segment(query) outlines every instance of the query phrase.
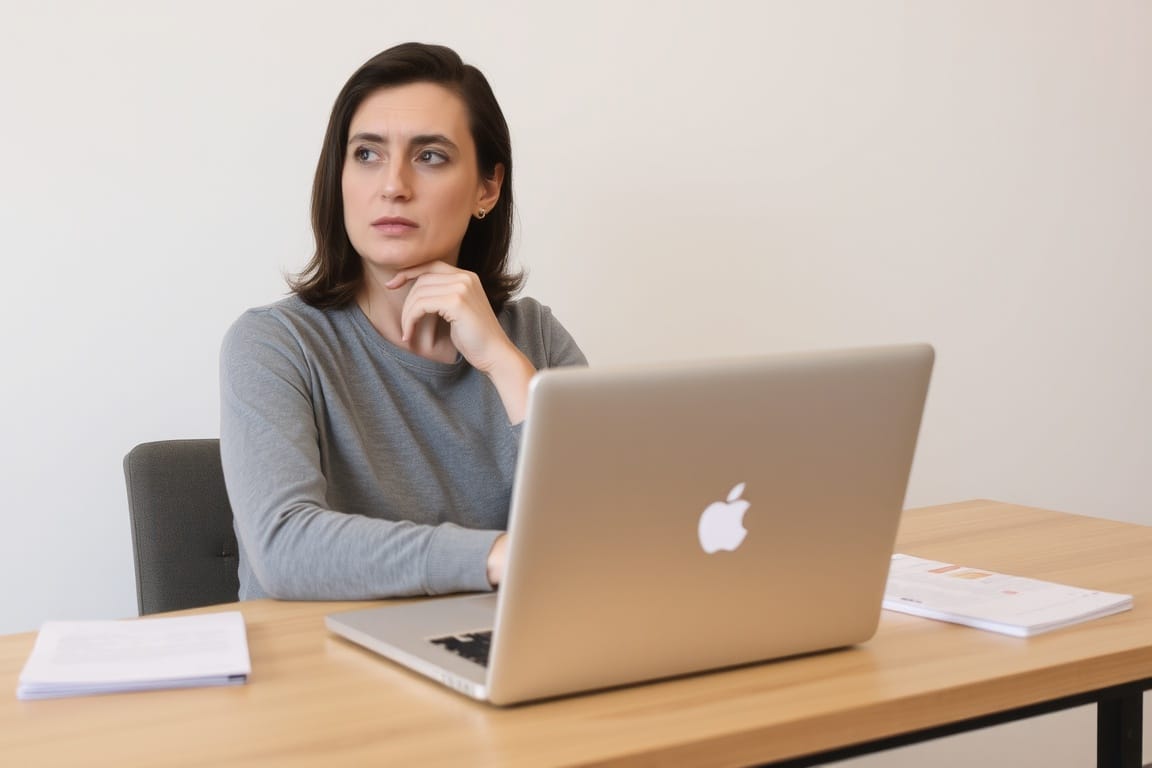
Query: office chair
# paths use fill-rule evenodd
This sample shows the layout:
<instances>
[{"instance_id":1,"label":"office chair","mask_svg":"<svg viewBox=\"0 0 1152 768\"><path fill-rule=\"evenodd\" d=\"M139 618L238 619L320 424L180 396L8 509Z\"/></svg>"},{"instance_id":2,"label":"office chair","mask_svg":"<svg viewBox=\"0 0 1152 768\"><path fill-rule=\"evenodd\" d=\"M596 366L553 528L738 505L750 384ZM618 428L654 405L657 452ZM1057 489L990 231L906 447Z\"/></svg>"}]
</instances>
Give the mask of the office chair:
<instances>
[{"instance_id":1,"label":"office chair","mask_svg":"<svg viewBox=\"0 0 1152 768\"><path fill-rule=\"evenodd\" d=\"M135 446L125 457L123 462L129 506L139 610L140 615L234 601L238 600L238 548L232 524L232 512L225 488L218 439L152 441Z\"/></svg>"}]
</instances>

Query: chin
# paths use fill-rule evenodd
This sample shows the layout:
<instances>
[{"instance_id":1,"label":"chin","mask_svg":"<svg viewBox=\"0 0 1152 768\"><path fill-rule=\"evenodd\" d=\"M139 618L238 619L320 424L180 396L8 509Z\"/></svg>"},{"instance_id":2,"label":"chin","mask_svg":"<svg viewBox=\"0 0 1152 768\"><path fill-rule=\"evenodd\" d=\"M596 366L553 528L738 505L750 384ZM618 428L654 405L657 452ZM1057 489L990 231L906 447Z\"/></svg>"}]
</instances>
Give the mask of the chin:
<instances>
[{"instance_id":1,"label":"chin","mask_svg":"<svg viewBox=\"0 0 1152 768\"><path fill-rule=\"evenodd\" d=\"M390 252L384 253L367 251L367 253L358 250L363 264L367 267L371 267L395 270L403 269L421 263L426 260L415 254Z\"/></svg>"}]
</instances>

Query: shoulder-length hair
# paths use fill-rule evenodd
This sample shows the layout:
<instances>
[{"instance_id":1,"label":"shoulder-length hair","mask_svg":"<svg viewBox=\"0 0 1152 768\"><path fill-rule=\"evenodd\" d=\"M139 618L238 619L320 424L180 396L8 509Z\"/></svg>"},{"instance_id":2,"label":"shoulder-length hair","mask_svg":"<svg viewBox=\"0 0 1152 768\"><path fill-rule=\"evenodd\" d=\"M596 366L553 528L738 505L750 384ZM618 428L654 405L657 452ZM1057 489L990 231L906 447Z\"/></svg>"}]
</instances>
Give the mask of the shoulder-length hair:
<instances>
[{"instance_id":1,"label":"shoulder-length hair","mask_svg":"<svg viewBox=\"0 0 1152 768\"><path fill-rule=\"evenodd\" d=\"M321 308L342 307L353 301L364 280L360 255L354 250L345 228L342 192L342 175L351 120L362 102L378 89L420 82L436 83L456 93L466 105L472 137L476 147L478 170L483 178L493 178L497 164L503 164L504 178L497 204L483 219L471 218L461 244L457 267L476 272L494 312L498 312L522 284L523 273L509 271L508 260L513 225L512 162L510 134L504 115L484 75L475 67L464 63L456 52L444 46L408 42L385 50L363 64L344 85L333 106L315 174L312 193L311 215L316 251L302 272L289 280L291 289L310 305Z\"/></svg>"}]
</instances>

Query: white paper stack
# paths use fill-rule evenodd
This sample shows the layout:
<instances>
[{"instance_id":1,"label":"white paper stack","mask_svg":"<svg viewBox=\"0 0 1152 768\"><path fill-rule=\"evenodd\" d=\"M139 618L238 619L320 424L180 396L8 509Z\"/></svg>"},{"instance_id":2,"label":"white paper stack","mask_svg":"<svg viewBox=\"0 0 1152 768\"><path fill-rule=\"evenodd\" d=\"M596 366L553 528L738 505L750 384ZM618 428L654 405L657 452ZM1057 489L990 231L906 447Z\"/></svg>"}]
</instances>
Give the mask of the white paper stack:
<instances>
[{"instance_id":1,"label":"white paper stack","mask_svg":"<svg viewBox=\"0 0 1152 768\"><path fill-rule=\"evenodd\" d=\"M896 553L892 559L883 605L887 609L1021 637L1026 637L1128 610L1133 606L1132 595L1093 590L973 568Z\"/></svg>"},{"instance_id":2,"label":"white paper stack","mask_svg":"<svg viewBox=\"0 0 1152 768\"><path fill-rule=\"evenodd\" d=\"M250 661L243 615L232 611L181 617L169 617L114 621L46 622L41 629L32 652L20 676L17 695L21 699L37 699L156 689L243 684L250 673Z\"/></svg>"}]
</instances>

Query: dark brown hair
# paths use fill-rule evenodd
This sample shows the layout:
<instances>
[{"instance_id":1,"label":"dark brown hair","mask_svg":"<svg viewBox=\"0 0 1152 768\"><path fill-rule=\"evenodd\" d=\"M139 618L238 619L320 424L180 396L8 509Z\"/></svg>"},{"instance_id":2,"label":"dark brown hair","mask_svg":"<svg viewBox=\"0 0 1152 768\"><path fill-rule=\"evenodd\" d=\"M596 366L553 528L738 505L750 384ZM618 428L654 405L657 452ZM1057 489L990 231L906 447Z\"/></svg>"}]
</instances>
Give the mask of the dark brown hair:
<instances>
[{"instance_id":1,"label":"dark brown hair","mask_svg":"<svg viewBox=\"0 0 1152 768\"><path fill-rule=\"evenodd\" d=\"M512 163L510 135L504 115L485 77L476 67L464 63L455 51L443 46L407 42L385 50L363 64L346 83L334 103L315 174L312 193L311 215L316 251L302 272L288 281L293 291L310 305L322 308L342 307L353 301L364 279L361 258L354 249L345 230L342 191L342 176L350 123L361 103L378 89L420 82L436 83L459 95L467 109L471 134L476 147L479 175L492 179L497 163L504 166L503 184L496 206L482 220L472 217L462 240L457 267L476 272L494 311L498 312L521 285L524 275L508 271L508 258L513 222Z\"/></svg>"}]
</instances>

